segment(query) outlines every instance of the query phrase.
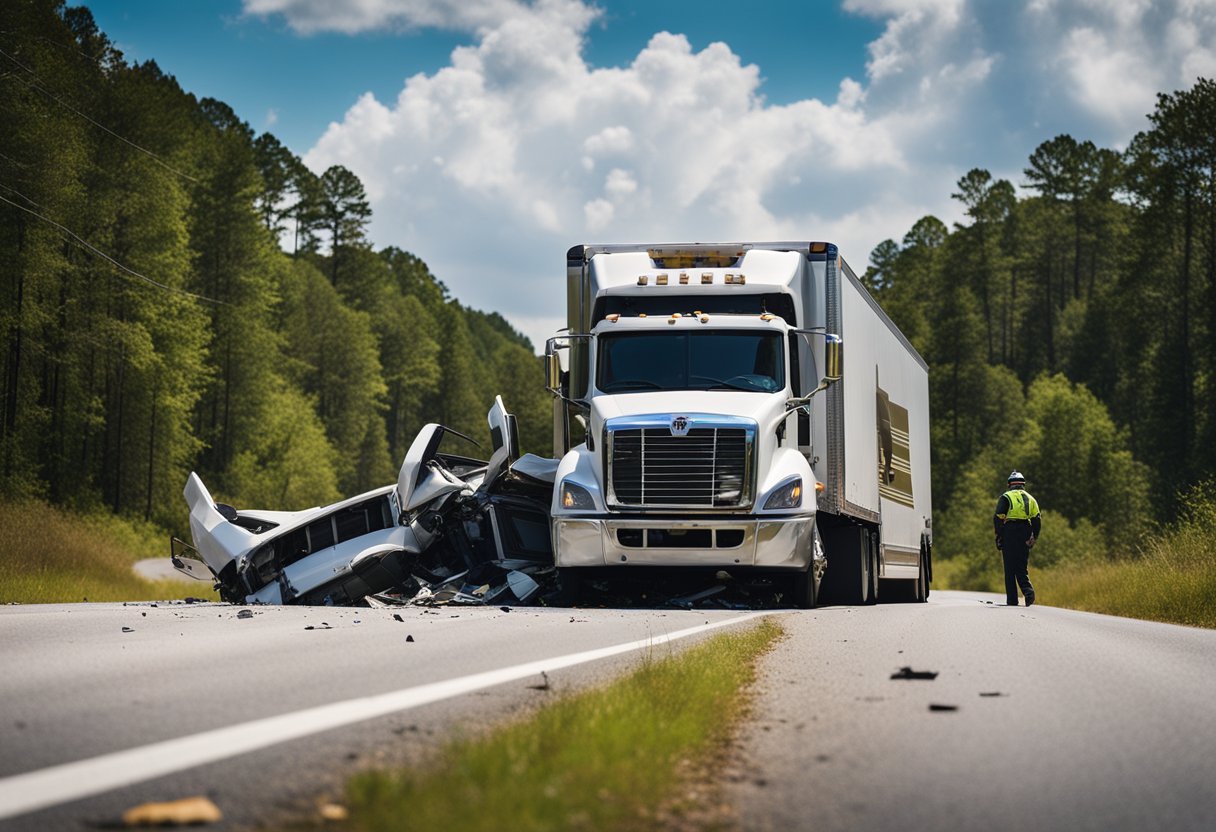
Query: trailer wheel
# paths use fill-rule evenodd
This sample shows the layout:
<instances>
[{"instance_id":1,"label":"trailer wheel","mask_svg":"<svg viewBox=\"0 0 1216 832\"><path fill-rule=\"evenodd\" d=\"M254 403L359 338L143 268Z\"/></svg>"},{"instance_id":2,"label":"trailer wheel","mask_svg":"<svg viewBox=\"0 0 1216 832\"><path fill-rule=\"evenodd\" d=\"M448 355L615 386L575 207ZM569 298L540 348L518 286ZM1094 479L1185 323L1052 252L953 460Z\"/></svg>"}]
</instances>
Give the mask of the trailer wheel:
<instances>
[{"instance_id":1,"label":"trailer wheel","mask_svg":"<svg viewBox=\"0 0 1216 832\"><path fill-rule=\"evenodd\" d=\"M879 554L877 535L873 533L866 533L867 545L866 549L868 581L866 603L868 605L878 604L879 574L878 552Z\"/></svg>"}]
</instances>

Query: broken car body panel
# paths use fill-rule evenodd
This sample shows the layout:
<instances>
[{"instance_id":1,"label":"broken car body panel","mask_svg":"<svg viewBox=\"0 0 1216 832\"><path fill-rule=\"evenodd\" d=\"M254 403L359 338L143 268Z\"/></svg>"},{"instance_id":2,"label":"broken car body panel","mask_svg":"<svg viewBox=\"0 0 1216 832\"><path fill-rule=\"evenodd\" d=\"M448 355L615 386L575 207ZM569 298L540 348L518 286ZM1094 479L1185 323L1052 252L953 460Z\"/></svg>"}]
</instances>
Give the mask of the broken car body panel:
<instances>
[{"instance_id":1,"label":"broken car body panel","mask_svg":"<svg viewBox=\"0 0 1216 832\"><path fill-rule=\"evenodd\" d=\"M197 474L191 473L185 488L195 549L174 542L174 566L195 578L209 572L224 599L249 603L350 604L389 590L419 592L418 576L444 584L461 572L492 561L530 564L530 569L552 565L547 512L557 463L528 455L520 473L513 470L518 450L514 420L498 397L488 419L498 447L490 463L438 450L447 434L473 440L434 422L423 427L407 452L396 483L327 506L292 512L235 509L215 502ZM509 579L503 571L503 587L521 601L534 595L539 585L524 573Z\"/></svg>"}]
</instances>

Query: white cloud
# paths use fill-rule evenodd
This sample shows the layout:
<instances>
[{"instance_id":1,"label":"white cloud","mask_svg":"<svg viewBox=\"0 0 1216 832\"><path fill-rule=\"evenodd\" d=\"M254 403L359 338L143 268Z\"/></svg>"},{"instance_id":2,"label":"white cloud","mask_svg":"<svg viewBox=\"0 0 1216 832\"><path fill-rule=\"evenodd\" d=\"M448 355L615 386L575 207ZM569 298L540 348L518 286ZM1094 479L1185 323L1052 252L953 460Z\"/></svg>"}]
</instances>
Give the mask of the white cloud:
<instances>
[{"instance_id":1,"label":"white cloud","mask_svg":"<svg viewBox=\"0 0 1216 832\"><path fill-rule=\"evenodd\" d=\"M760 95L761 67L744 64L725 42L695 52L680 33L658 32L629 62L593 69L581 52L598 10L575 0L493 0L472 4L443 0L360 0L336 6L322 0L244 0L248 14L280 15L299 32L435 26L471 32L474 42L454 50L448 66L409 78L393 103L363 95L305 157L312 168L344 164L362 177L374 204L373 239L418 252L463 302L503 312L538 343L562 313L563 254L572 243L733 239L833 239L860 272L873 246L886 237L898 239L924 214L933 213L948 222L962 218L949 196L958 177L977 165L1018 182L1027 157L1037 144L1063 131L1107 145L1124 145L1154 106L1154 92L1188 86L1191 74L1216 68L1216 0L1132 0L1027 0L1021 4L952 0L844 0L845 10L886 21L882 35L871 44L865 79L841 78L835 102L809 99L773 106Z\"/></svg>"}]
</instances>

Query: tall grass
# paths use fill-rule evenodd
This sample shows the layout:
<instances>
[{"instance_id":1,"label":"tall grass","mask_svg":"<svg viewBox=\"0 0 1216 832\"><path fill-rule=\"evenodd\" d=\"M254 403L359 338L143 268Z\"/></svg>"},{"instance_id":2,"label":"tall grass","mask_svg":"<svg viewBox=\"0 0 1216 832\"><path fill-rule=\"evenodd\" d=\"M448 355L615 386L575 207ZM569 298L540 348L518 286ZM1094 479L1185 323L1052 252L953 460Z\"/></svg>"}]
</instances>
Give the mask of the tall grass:
<instances>
[{"instance_id":1,"label":"tall grass","mask_svg":"<svg viewBox=\"0 0 1216 832\"><path fill-rule=\"evenodd\" d=\"M1196 626L1216 627L1216 481L1208 481L1183 496L1179 520L1146 537L1134 552L1121 551L1122 541L1111 541L1105 557L1094 552L1088 530L1082 535L1069 530L1063 535L1079 545L1071 549L1066 541L1049 567L1036 568L1039 545L1031 551L1030 572L1038 598L1042 603L1095 612ZM993 549L991 562L978 557L961 557L935 565L935 584L941 587L982 591L1003 591L999 555ZM1051 531L1045 522L1043 541L1048 541Z\"/></svg>"},{"instance_id":2,"label":"tall grass","mask_svg":"<svg viewBox=\"0 0 1216 832\"><path fill-rule=\"evenodd\" d=\"M646 661L637 672L606 687L563 698L526 720L498 729L485 739L455 741L445 748L434 763L402 772L361 774L350 783L353 827L362 830L431 830L457 827L463 830L602 830L647 829L656 826L656 807L681 812L671 800L690 761L704 758L725 741L746 711L746 689L755 677L755 660L781 635L779 625L768 620L749 630L718 636L673 657Z\"/></svg>"},{"instance_id":3,"label":"tall grass","mask_svg":"<svg viewBox=\"0 0 1216 832\"><path fill-rule=\"evenodd\" d=\"M133 573L133 563L142 558L168 556L168 536L154 526L105 514L76 515L38 501L0 502L0 603L16 602L33 603L170 599L188 597L217 598L209 584L203 582L147 581Z\"/></svg>"}]
</instances>

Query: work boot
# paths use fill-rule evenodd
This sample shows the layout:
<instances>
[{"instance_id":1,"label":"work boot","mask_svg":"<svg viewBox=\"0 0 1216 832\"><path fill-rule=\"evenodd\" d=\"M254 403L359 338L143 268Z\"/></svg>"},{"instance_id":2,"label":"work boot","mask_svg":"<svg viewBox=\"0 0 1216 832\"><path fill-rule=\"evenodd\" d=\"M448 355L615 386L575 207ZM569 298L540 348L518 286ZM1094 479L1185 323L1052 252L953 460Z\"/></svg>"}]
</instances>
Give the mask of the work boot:
<instances>
[{"instance_id":1,"label":"work boot","mask_svg":"<svg viewBox=\"0 0 1216 832\"><path fill-rule=\"evenodd\" d=\"M1015 600L1007 600L1006 605L1007 606L1018 606L1018 603L1017 599L1013 599Z\"/></svg>"},{"instance_id":2,"label":"work boot","mask_svg":"<svg viewBox=\"0 0 1216 832\"><path fill-rule=\"evenodd\" d=\"M1025 594L1025 603L1027 607L1034 605L1036 596L1033 590L1029 591L1031 592Z\"/></svg>"}]
</instances>

